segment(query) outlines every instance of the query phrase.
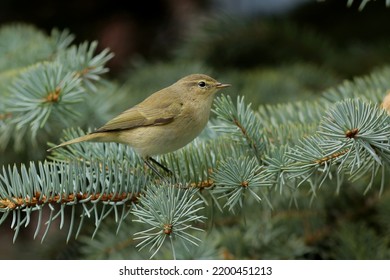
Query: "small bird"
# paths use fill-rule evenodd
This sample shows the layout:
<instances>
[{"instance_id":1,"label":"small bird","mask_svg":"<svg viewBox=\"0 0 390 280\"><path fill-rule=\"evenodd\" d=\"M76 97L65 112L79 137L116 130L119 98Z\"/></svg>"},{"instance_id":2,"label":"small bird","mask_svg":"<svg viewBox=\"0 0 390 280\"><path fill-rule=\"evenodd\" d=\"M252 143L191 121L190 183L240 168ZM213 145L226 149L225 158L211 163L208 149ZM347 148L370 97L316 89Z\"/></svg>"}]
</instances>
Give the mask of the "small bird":
<instances>
[{"instance_id":1,"label":"small bird","mask_svg":"<svg viewBox=\"0 0 390 280\"><path fill-rule=\"evenodd\" d=\"M141 156L144 161L159 177L164 178L151 163L157 164L161 168L168 173L172 173L169 169L151 157L154 156L164 154L180 149L189 143L200 134L208 122L212 104L215 94L219 90L231 86L230 84L223 84L208 76L203 74L193 74L182 78L172 85L154 93L140 103L120 114L95 131L88 134L63 143L48 150L49 151L62 147L73 144L86 141L101 142L114 142L126 144L130 146Z\"/></svg>"}]
</instances>

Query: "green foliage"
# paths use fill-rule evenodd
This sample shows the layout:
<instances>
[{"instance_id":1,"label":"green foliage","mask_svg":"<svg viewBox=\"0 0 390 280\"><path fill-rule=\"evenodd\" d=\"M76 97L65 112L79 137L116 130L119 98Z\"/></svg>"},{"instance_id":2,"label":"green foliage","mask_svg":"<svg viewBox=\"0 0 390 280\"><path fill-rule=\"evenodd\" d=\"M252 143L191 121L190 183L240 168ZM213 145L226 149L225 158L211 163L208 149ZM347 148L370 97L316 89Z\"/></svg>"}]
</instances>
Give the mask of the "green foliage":
<instances>
[{"instance_id":1,"label":"green foliage","mask_svg":"<svg viewBox=\"0 0 390 280\"><path fill-rule=\"evenodd\" d=\"M331 257L335 259L346 260L362 260L360 259L378 260L389 259L390 255L390 251L388 247L389 243L389 237L382 238L378 236L373 229L365 230L366 226L361 223L355 224L351 223L347 223L339 227L341 227L331 242L335 249ZM367 244L367 246L361 246L361 244Z\"/></svg>"},{"instance_id":2,"label":"green foliage","mask_svg":"<svg viewBox=\"0 0 390 280\"><path fill-rule=\"evenodd\" d=\"M56 63L54 64L39 64L22 73L15 81L13 85L10 89L10 97L6 102L8 109L7 113L9 113L13 116L8 125L15 126L17 131L21 130L25 127L29 125L34 139L39 129L43 128L53 111L57 116L58 120L69 111L72 104L77 103L82 101L81 95L83 91L80 85L81 81L71 73L64 71L61 64ZM55 99L61 98L61 102L64 106L60 106L59 110L51 110ZM73 115L73 121L77 117Z\"/></svg>"},{"instance_id":3,"label":"green foliage","mask_svg":"<svg viewBox=\"0 0 390 280\"><path fill-rule=\"evenodd\" d=\"M246 68L261 65L266 65L273 64L278 61L291 62L295 62L304 60L308 61L317 62L323 61L333 55L333 49L327 39L322 37L314 31L306 29L304 32L293 23L282 20L275 21L253 20L240 18L218 17L211 19L206 19L204 22L200 21L199 28L186 39L185 43L181 46L177 52L177 56L183 59L189 60L202 61L206 62L217 69L224 69L225 67ZM280 48L274 49L269 47L270 45L287 46L289 48Z\"/></svg>"},{"instance_id":4,"label":"green foliage","mask_svg":"<svg viewBox=\"0 0 390 280\"><path fill-rule=\"evenodd\" d=\"M345 99L350 98L354 98L357 96L362 99L373 102L377 103L381 102L384 96L384 92L388 90L390 86L390 82L388 78L390 73L390 69L388 66L381 69L377 70L370 74L362 77L357 77L350 81L349 80L345 81L340 85L336 87L331 88L327 90L323 93L323 98L328 101L332 103Z\"/></svg>"},{"instance_id":5,"label":"green foliage","mask_svg":"<svg viewBox=\"0 0 390 280\"><path fill-rule=\"evenodd\" d=\"M20 24L3 27L0 32L0 40L8 44L2 44L0 51L1 58L0 63L0 96L3 101L0 106L0 133L1 137L0 149L5 150L13 139L16 149L24 149L28 144L25 139L31 139L36 146L37 133L58 133L59 128L69 126L76 118L80 118L80 109L76 105L86 100L86 95L97 91L96 82L100 80L100 76L109 70L103 65L114 55L107 50L103 50L100 54L95 55L97 43L84 43L79 46L70 45L74 37L67 30L61 33L54 29L50 37L29 26Z\"/></svg>"},{"instance_id":6,"label":"green foliage","mask_svg":"<svg viewBox=\"0 0 390 280\"><path fill-rule=\"evenodd\" d=\"M212 178L217 182L214 194L219 194L218 198L227 198L225 205L231 210L236 206L243 207L243 199L246 194L251 196L259 202L262 200L257 193L258 192L257 188L268 185L267 181L263 173L259 169L258 163L255 158L250 159L248 158L227 158L226 161L221 163Z\"/></svg>"},{"instance_id":7,"label":"green foliage","mask_svg":"<svg viewBox=\"0 0 390 280\"><path fill-rule=\"evenodd\" d=\"M67 31L60 32L56 29L53 29L51 36L48 36L41 31L30 25L20 24L3 26L0 31L0 37L4 43L0 48L0 53L2 58L0 61L0 71L2 72L2 76L6 73L17 71L22 68L32 65L38 62L51 59L51 57L64 50L69 46L74 39L74 36Z\"/></svg>"},{"instance_id":8,"label":"green foliage","mask_svg":"<svg viewBox=\"0 0 390 280\"><path fill-rule=\"evenodd\" d=\"M105 65L112 55L107 49L96 54L97 43L72 44L73 36L67 32L54 31L49 36L27 25L16 25L0 28L0 40L8 43L0 46L0 143L4 163L15 159L4 156L24 147L28 163L3 165L0 174L0 224L13 230L16 247L24 227L33 228L34 238L47 239L57 226L71 245L74 237L79 239L76 257L95 259L150 258L205 259L209 258L288 259L313 258L389 258L388 184L390 152L389 115L378 106L390 87L390 70L386 66L367 75L336 85L339 75L317 64L334 56L334 49L328 41L315 33L282 23L241 22L217 20L211 26L201 25L199 33L181 47L174 62L145 63L139 61L133 64L120 86L104 77ZM216 98L210 123L200 137L182 149L156 158L174 172L175 176L164 181L154 175L130 147L113 143L81 143L53 151L45 160L30 161L29 146L44 151L48 143L56 143L79 137L121 111L143 99L148 94L171 83L182 76L194 72L206 72L221 81L235 84L234 92L223 93ZM261 61L266 57L276 60L286 56L282 53L269 55L269 42L292 45L297 52L280 67L251 68L271 61ZM35 52L22 53L24 44L23 35ZM219 33L222 27L238 35ZM241 71L235 70L237 61L242 62ZM301 62L308 55L312 61ZM234 41L227 46L226 37ZM5 62L4 55L14 59Z\"/></svg>"},{"instance_id":9,"label":"green foliage","mask_svg":"<svg viewBox=\"0 0 390 280\"><path fill-rule=\"evenodd\" d=\"M149 251L155 250L151 258L157 253L164 243L167 238L171 239L173 257L176 258L175 253L173 238L181 241L182 245L187 248L186 243L191 243L196 246L201 240L188 232L190 230L198 229L191 224L195 222L200 222L205 218L196 214L202 209L202 201L198 198L194 199L197 192L193 189L182 190L173 186L160 186L150 185L146 190L143 196L139 198L140 204L131 212L137 217L134 221L144 223L150 225L149 229L142 231L136 233L136 240L142 240L136 247L144 248L150 246Z\"/></svg>"},{"instance_id":10,"label":"green foliage","mask_svg":"<svg viewBox=\"0 0 390 280\"><path fill-rule=\"evenodd\" d=\"M238 137L242 137L246 142L254 156L259 158L264 148L263 140L258 135L262 130L261 123L251 108L251 105L246 105L243 98L237 97L237 106L234 105L230 97L223 96L215 101L216 106L214 111L223 122L219 125L215 126L216 130L221 132L228 133L232 135L238 135Z\"/></svg>"},{"instance_id":11,"label":"green foliage","mask_svg":"<svg viewBox=\"0 0 390 280\"><path fill-rule=\"evenodd\" d=\"M274 105L279 103L294 102L302 100L308 100L315 99L320 92L339 82L339 78L332 72L323 67L316 66L314 63L294 63L273 67L268 67L237 71L233 69L224 74L220 79L226 81L234 85L235 91L228 94L233 97L238 94L244 96L256 107L260 104L270 104Z\"/></svg>"},{"instance_id":12,"label":"green foliage","mask_svg":"<svg viewBox=\"0 0 390 280\"><path fill-rule=\"evenodd\" d=\"M70 208L72 218L67 239L68 241L75 226L76 205L81 205L80 221L76 233L76 238L79 233L83 224L84 218L94 218L96 229L100 226L103 219L111 212L115 212L115 220L119 226L128 213L127 202L136 199L139 193L138 187L144 182L136 181L141 178L135 175L137 171L131 173L128 163L124 161L120 163L110 162L100 162L92 160L87 161L74 161L69 163L53 162L41 162L37 164L31 163L29 167L22 165L19 172L16 166L6 168L4 167L0 176L0 192L1 196L0 207L2 214L1 222L4 222L9 214L13 215L11 226L15 231L14 242L21 227L29 225L32 213L37 211L39 216L34 237L38 234L41 226L44 222L41 217L43 208L49 207L50 214L46 224L46 230L42 238L46 236L52 222L57 218L61 219L60 228L63 227L66 208ZM52 207L59 204L60 208Z\"/></svg>"}]
</instances>

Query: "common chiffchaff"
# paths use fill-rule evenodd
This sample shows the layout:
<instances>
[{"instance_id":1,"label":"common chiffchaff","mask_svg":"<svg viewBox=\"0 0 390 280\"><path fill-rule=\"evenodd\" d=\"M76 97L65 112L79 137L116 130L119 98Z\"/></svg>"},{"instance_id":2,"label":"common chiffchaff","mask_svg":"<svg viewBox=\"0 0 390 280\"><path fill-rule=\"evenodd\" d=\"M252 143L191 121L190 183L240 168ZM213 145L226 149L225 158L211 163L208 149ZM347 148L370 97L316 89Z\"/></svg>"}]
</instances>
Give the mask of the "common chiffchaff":
<instances>
[{"instance_id":1,"label":"common chiffchaff","mask_svg":"<svg viewBox=\"0 0 390 280\"><path fill-rule=\"evenodd\" d=\"M181 148L197 137L207 124L209 117L213 100L216 92L220 89L231 86L228 84L223 84L208 76L203 74L192 74L181 79L172 85L154 93L137 105L125 111L105 124L104 126L89 134L63 143L48 150L48 151L68 145L85 141L106 142L116 142L130 145L144 160L147 165L156 173L161 176L157 170L151 163L155 163L169 173L168 169L150 157L171 152Z\"/></svg>"}]
</instances>

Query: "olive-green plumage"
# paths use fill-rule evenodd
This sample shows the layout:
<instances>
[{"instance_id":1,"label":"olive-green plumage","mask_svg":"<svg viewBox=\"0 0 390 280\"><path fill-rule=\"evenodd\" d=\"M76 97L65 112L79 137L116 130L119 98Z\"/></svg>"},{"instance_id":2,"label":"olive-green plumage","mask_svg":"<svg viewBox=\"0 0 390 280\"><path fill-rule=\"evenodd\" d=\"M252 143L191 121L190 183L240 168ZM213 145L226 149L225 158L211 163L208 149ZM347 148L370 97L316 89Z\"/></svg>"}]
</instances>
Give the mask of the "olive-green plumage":
<instances>
[{"instance_id":1,"label":"olive-green plumage","mask_svg":"<svg viewBox=\"0 0 390 280\"><path fill-rule=\"evenodd\" d=\"M168 153L176 150L184 146L193 140L204 128L208 121L215 93L220 89L230 86L229 84L223 84L206 75L200 74L192 74L181 79L172 85L154 93L137 105L127 110L111 120L103 126L90 134L68 141L50 149L51 150L72 144L85 141L108 142L115 142L127 144L134 148L136 152L147 160L150 156Z\"/></svg>"}]
</instances>

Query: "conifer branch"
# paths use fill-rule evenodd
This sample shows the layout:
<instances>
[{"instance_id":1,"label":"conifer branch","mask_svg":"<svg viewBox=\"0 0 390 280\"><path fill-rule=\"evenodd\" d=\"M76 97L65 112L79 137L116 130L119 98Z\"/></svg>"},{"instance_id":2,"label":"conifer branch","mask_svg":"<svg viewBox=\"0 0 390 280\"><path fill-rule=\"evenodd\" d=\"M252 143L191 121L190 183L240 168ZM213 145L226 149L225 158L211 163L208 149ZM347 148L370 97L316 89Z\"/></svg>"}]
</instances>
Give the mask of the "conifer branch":
<instances>
[{"instance_id":1,"label":"conifer branch","mask_svg":"<svg viewBox=\"0 0 390 280\"><path fill-rule=\"evenodd\" d=\"M246 194L250 195L258 201L262 201L257 193L261 191L257 188L269 186L270 184L267 173L259 167L255 158L250 159L246 157L244 158L228 158L225 162L221 163L218 169L213 175L213 179L216 183L216 188L213 189L212 192L219 195L218 199L224 198L228 198L224 206L228 206L230 211L232 210L237 206L243 207L243 200Z\"/></svg>"},{"instance_id":2,"label":"conifer branch","mask_svg":"<svg viewBox=\"0 0 390 280\"><path fill-rule=\"evenodd\" d=\"M31 208L40 205L51 204L66 203L64 204L73 203L79 201L90 201L92 204L98 201L105 202L125 202L129 201L135 203L140 195L140 193L132 194L134 193L126 193L124 192L120 194L112 193L103 193L85 194L81 193L64 195L66 194L57 194L48 196L48 197L38 192L37 191L33 197L25 196L27 197L12 197L8 198L0 199L0 209L4 209L10 211L17 209L27 208Z\"/></svg>"},{"instance_id":3,"label":"conifer branch","mask_svg":"<svg viewBox=\"0 0 390 280\"><path fill-rule=\"evenodd\" d=\"M23 164L20 169L13 167L3 168L0 178L0 212L4 215L1 219L2 223L8 214L13 213L17 215L17 222L11 226L16 229L15 239L22 225L27 226L31 213L35 211L40 213L44 207L48 207L53 214L55 210L54 205L60 205L61 207L58 213L49 217L46 232L52 221L63 214L66 206L83 205L79 228L81 228L84 221L84 216L88 217L95 216L96 222L96 228L98 228L102 220L110 212L118 207L125 207L129 203L137 202L141 192L142 179L140 180L138 175L140 171L135 170L130 172L129 164L125 162L118 163L112 162L98 162L90 159L89 164L77 162L66 163L50 162L41 162L36 165L31 163L28 169ZM108 205L110 208L103 208L99 214L97 207L99 204ZM76 218L73 214L70 224L74 224ZM116 220L120 225L122 217L117 216ZM21 218L23 212L25 217Z\"/></svg>"},{"instance_id":4,"label":"conifer branch","mask_svg":"<svg viewBox=\"0 0 390 280\"><path fill-rule=\"evenodd\" d=\"M25 226L34 227L35 238L43 231L42 240L46 237L55 220L59 220L61 230L68 224L67 240L80 235L85 224L89 222L95 226L94 239L85 238L89 252L93 255L93 248L100 250L103 258L116 251L134 252L125 248L130 244L149 251L152 257L172 246L172 256L185 255L186 249L191 250L191 256L203 238L204 221L216 205L228 221L216 221L217 225L228 225L235 230L213 239L212 250L226 252L224 256L235 256L233 250L216 248L222 243L233 244L237 236L242 237L242 226L237 226L241 218L230 215L238 209L258 222L245 224L245 241L239 245L249 244L259 251L264 246L294 250L289 256L301 255L308 251L306 244L298 244L299 254L294 249L300 239L283 235L266 207L259 211L252 211L255 207L266 203L277 212L284 198L301 205L307 203L305 188L315 197L322 186L334 186L337 193L344 189L344 182L353 182L364 194L375 185L380 185L379 193L384 193L390 160L390 117L377 106L390 87L390 68L386 67L367 76L354 79L326 91L321 98L314 97L303 101L261 106L256 110L244 101L257 93L258 73L244 81L251 81L245 90L246 98L238 97L236 102L224 95L216 98L214 111L217 117L198 139L182 149L157 158L173 171L176 177L167 183L155 178L131 148L121 144L81 143L53 151L49 161L17 166L4 166L0 173L0 225L9 222L15 239ZM14 26L0 29L0 41L13 43L0 49L0 144L3 150L11 140L23 146L31 136L45 141L63 125L68 127L85 126L83 120L73 121L75 116L91 119L91 109L84 106L82 102L91 96L102 105L96 114L104 113L120 99L111 98L108 105L106 93L96 89L109 83L99 83L108 70L105 66L112 55L108 49L96 54L97 42L72 45L74 36L65 31L54 30L50 36L27 26ZM157 73L181 73L176 66L160 64L156 67L142 68L132 78L131 92L145 91L150 85L151 68ZM81 129L65 130L65 141L85 134ZM239 29L254 32L251 25L242 24ZM20 56L20 60L8 61L1 58ZM13 48L13 44L26 49L26 54ZM291 219L284 219L283 226L292 225ZM282 32L296 30L286 25ZM388 209L382 208L382 215L387 218ZM135 232L135 240L130 238L129 231ZM272 188L280 192L270 197ZM39 221L33 224L33 212ZM21 34L26 38L17 38L16 33ZM243 53L235 51L238 58ZM324 42L315 37L318 44ZM287 68L297 70L299 66ZM264 232L253 234L264 228Z\"/></svg>"},{"instance_id":5,"label":"conifer branch","mask_svg":"<svg viewBox=\"0 0 390 280\"><path fill-rule=\"evenodd\" d=\"M104 66L114 55L107 49L95 55L97 46L96 42L82 44L78 46L70 45L75 37L66 30L61 32L55 29L52 32L50 37L27 25L10 25L0 29L0 41L7 42L0 50L0 56L9 58L7 60L21 62L10 67L3 65L5 59L0 59L1 94L4 106L0 106L0 111L2 123L0 128L5 133L12 134L1 142L1 148L5 149L11 139L29 139L19 135L28 133L32 142L35 142L38 130L47 132L55 131L59 124L69 126L72 120L80 116L76 105L85 99L86 91L97 92L96 82L101 79L101 75L109 70ZM14 55L18 55L18 59L9 59ZM21 49L13 47L16 43ZM28 45L23 50L24 42ZM32 50L34 54L27 51Z\"/></svg>"},{"instance_id":6,"label":"conifer branch","mask_svg":"<svg viewBox=\"0 0 390 280\"><path fill-rule=\"evenodd\" d=\"M230 96L221 95L220 97L216 98L214 111L217 115L218 118L230 125L215 125L214 128L218 131L229 133L243 137L258 160L259 164L261 161L261 154L265 147L261 136L262 128L261 123L258 117L250 107L252 105L245 105L243 97L237 97L237 105L234 105L230 97Z\"/></svg>"},{"instance_id":7,"label":"conifer branch","mask_svg":"<svg viewBox=\"0 0 390 280\"><path fill-rule=\"evenodd\" d=\"M202 202L199 198L195 198L196 190L192 189L183 190L172 186L156 186L152 185L145 191L145 195L139 198L140 202L132 212L138 218L134 221L150 225L149 229L135 233L136 239L142 241L136 246L142 249L148 246L150 251L154 250L151 259L157 253L167 238L170 238L173 246L173 238L192 244L197 244L202 240L187 232L190 230L201 230L195 227L190 223L197 222L201 222L206 218L197 214L202 208ZM173 250L173 257L175 255Z\"/></svg>"}]
</instances>

